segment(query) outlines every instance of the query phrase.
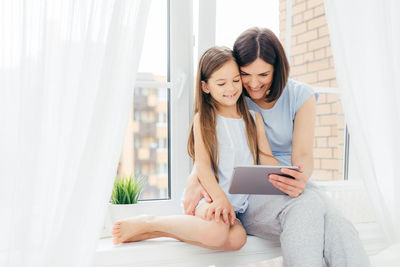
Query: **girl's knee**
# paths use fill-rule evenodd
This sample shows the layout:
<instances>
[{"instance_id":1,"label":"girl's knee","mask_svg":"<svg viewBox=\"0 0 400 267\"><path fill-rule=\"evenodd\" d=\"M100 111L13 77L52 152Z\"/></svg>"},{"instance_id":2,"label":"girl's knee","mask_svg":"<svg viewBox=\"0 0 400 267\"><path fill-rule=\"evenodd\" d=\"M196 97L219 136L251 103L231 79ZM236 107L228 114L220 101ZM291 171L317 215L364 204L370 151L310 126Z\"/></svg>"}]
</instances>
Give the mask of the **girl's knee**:
<instances>
[{"instance_id":1,"label":"girl's knee","mask_svg":"<svg viewBox=\"0 0 400 267\"><path fill-rule=\"evenodd\" d=\"M236 235L231 237L232 238L228 238L228 241L224 250L235 251L239 250L245 245L247 240L247 236L245 232L244 234L241 233L240 235Z\"/></svg>"},{"instance_id":2,"label":"girl's knee","mask_svg":"<svg viewBox=\"0 0 400 267\"><path fill-rule=\"evenodd\" d=\"M234 227L230 229L229 236L227 241L224 245L223 250L235 251L241 249L245 244L247 240L247 234L245 230L241 225L239 221L236 221Z\"/></svg>"},{"instance_id":3,"label":"girl's knee","mask_svg":"<svg viewBox=\"0 0 400 267\"><path fill-rule=\"evenodd\" d=\"M229 225L226 224L222 222L217 222L213 221L208 224L208 226L204 229L203 233L201 243L214 247L221 247L227 242L229 235Z\"/></svg>"}]
</instances>

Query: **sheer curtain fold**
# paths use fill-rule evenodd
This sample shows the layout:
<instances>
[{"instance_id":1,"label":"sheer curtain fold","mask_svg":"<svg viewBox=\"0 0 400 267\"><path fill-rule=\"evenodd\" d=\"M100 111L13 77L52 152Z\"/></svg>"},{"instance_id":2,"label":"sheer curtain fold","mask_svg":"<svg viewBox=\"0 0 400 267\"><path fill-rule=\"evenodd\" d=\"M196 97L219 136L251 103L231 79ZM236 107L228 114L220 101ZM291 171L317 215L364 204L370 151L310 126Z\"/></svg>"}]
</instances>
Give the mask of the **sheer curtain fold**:
<instances>
[{"instance_id":1,"label":"sheer curtain fold","mask_svg":"<svg viewBox=\"0 0 400 267\"><path fill-rule=\"evenodd\" d=\"M125 129L131 107L134 82L139 62L150 1L142 0L95 0L89 1L40 0L36 1L1 1L0 6L0 90L0 205L1 209L0 232L0 266L90 266L101 228L117 167Z\"/></svg>"},{"instance_id":2,"label":"sheer curtain fold","mask_svg":"<svg viewBox=\"0 0 400 267\"><path fill-rule=\"evenodd\" d=\"M357 158L357 169L365 184L372 201L377 219L382 227L389 244L400 241L400 231L398 227L400 223L400 173L398 169L400 162L399 152L400 148L400 84L399 80L400 72L400 18L397 13L400 8L400 3L394 0L378 1L365 1L325 0L325 5L338 84L343 90L343 102L345 114L351 137L351 144Z\"/></svg>"}]
</instances>

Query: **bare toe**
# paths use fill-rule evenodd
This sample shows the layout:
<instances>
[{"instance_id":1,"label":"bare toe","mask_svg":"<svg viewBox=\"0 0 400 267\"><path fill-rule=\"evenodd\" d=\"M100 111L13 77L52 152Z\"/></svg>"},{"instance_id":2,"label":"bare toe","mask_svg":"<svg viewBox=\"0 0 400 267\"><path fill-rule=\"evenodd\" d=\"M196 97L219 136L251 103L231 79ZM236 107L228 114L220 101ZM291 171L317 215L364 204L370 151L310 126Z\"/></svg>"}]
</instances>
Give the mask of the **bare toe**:
<instances>
[{"instance_id":1,"label":"bare toe","mask_svg":"<svg viewBox=\"0 0 400 267\"><path fill-rule=\"evenodd\" d=\"M113 239L113 243L117 245L117 244L125 242L129 242L132 237L146 233L149 229L151 219L153 219L153 216L142 215L140 216L132 217L125 220L116 222L114 225L112 232Z\"/></svg>"}]
</instances>

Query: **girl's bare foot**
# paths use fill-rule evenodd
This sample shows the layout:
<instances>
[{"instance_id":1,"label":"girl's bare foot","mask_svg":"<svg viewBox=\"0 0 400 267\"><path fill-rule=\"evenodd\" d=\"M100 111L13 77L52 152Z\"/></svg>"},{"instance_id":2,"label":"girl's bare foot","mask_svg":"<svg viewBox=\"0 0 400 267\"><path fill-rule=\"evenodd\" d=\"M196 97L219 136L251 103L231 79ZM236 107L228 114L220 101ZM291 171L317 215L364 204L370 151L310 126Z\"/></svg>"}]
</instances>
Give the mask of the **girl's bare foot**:
<instances>
[{"instance_id":1,"label":"girl's bare foot","mask_svg":"<svg viewBox=\"0 0 400 267\"><path fill-rule=\"evenodd\" d=\"M154 218L154 216L144 215L128 218L124 220L115 222L112 229L113 243L116 245L129 240L130 239L132 240L134 236L139 236L149 232L149 225L150 221Z\"/></svg>"}]
</instances>

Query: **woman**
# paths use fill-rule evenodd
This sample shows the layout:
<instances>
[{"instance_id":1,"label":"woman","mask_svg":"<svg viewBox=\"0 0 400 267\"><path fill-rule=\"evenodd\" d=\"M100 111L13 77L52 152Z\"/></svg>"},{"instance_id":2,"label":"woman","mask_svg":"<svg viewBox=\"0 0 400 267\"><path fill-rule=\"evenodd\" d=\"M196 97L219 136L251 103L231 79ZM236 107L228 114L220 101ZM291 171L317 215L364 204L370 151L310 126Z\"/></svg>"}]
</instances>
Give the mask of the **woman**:
<instances>
[{"instance_id":1,"label":"woman","mask_svg":"<svg viewBox=\"0 0 400 267\"><path fill-rule=\"evenodd\" d=\"M260 113L263 118L267 135L273 154L281 165L296 165L300 166L300 171L284 170L296 179L291 179L275 175L270 175L269 179L273 185L289 196L261 195L250 195L248 209L239 217L248 234L254 235L267 239L280 239L285 266L322 266L324 259L328 266L369 266L368 258L359 239L358 234L352 224L340 215L330 206L328 201L313 183L308 181L313 169L313 147L316 103L319 94L314 93L311 87L299 82L288 79L289 67L287 59L282 46L273 32L267 29L252 28L241 34L236 40L233 50L240 68L242 83L245 89L249 109ZM208 201L212 201L198 180L195 166L188 180L184 204L185 212L190 215L200 199L204 197Z\"/></svg>"}]
</instances>

